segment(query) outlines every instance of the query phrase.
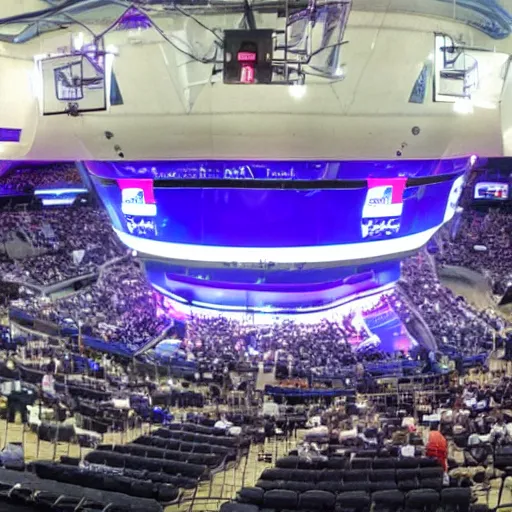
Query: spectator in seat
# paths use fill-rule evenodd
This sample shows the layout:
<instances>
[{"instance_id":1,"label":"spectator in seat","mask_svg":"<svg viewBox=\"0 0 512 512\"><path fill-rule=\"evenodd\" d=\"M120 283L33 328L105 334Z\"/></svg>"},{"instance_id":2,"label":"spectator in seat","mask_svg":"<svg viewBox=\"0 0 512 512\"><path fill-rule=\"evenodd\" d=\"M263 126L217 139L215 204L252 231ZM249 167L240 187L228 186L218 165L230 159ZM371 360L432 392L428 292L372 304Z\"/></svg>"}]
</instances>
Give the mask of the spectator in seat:
<instances>
[{"instance_id":1,"label":"spectator in seat","mask_svg":"<svg viewBox=\"0 0 512 512\"><path fill-rule=\"evenodd\" d=\"M430 431L425 453L427 457L431 457L437 459L443 467L446 472L447 470L448 444L446 438L439 432L439 423L433 423L430 428Z\"/></svg>"},{"instance_id":2,"label":"spectator in seat","mask_svg":"<svg viewBox=\"0 0 512 512\"><path fill-rule=\"evenodd\" d=\"M405 457L414 457L415 455L415 447L411 442L411 434L414 430L409 429L410 433L407 437L407 442L400 449L400 455L402 458Z\"/></svg>"},{"instance_id":3,"label":"spectator in seat","mask_svg":"<svg viewBox=\"0 0 512 512\"><path fill-rule=\"evenodd\" d=\"M490 442L493 444L504 444L508 435L507 427L506 426L504 420L501 415L491 429L490 434Z\"/></svg>"}]
</instances>

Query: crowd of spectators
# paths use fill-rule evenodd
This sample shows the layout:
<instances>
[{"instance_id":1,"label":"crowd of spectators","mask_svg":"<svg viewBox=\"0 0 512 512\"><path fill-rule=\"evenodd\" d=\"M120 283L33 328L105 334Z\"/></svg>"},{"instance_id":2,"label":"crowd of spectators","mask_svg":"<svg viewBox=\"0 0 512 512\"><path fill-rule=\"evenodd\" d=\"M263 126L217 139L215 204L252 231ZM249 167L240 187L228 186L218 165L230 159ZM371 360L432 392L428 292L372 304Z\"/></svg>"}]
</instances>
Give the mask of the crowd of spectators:
<instances>
[{"instance_id":1,"label":"crowd of spectators","mask_svg":"<svg viewBox=\"0 0 512 512\"><path fill-rule=\"evenodd\" d=\"M438 280L436 263L459 265L484 273L492 279L496 292L503 293L512 272L508 262L512 261L512 216L496 211L484 213L469 211L463 214L456 238L452 240L447 230L440 235L440 250L435 259L424 251L403 262L401 283L394 292L383 294L364 310L347 311L314 324L285 321L269 326L259 327L225 318L193 318L189 320L183 347L187 355L220 371L234 363L277 364L290 369L289 376L317 376L342 374L345 368L363 361L385 360L396 356L380 352L378 338L365 326L364 317L375 311L388 308L396 312L406 327L415 316L422 317L441 351L472 355L490 350L506 323L492 311L478 311L450 291ZM60 324L78 321L89 328L92 335L108 341L121 341L135 350L156 337L171 321L159 314L161 297L148 285L141 269L128 257L114 265L106 263L127 255L112 230L108 216L104 210L86 206L32 211L0 211L0 270L3 280L47 286L75 277L99 272L100 276L96 283L68 297L50 302L34 295L22 299L23 307L36 317L42 317ZM80 175L74 165L59 164L13 169L0 177L0 186L19 193L26 184L32 189L43 185L80 183Z\"/></svg>"},{"instance_id":2,"label":"crowd of spectators","mask_svg":"<svg viewBox=\"0 0 512 512\"><path fill-rule=\"evenodd\" d=\"M40 187L72 185L76 186L82 183L80 175L76 167L73 163L53 163L50 165L40 165L16 167L8 170L0 177L0 194L4 195L9 194L15 194L30 193Z\"/></svg>"},{"instance_id":3,"label":"crowd of spectators","mask_svg":"<svg viewBox=\"0 0 512 512\"><path fill-rule=\"evenodd\" d=\"M463 297L456 297L453 292L441 283L437 275L435 263L426 252L422 251L417 255L403 261L402 268L401 287L396 291L405 295L403 302L410 300L420 313L428 326L441 350L451 348L462 354L471 355L489 351L493 348L493 340L500 341L502 336L498 333L505 327L505 321L494 312L489 310L479 311L467 303Z\"/></svg>"},{"instance_id":4,"label":"crowd of spectators","mask_svg":"<svg viewBox=\"0 0 512 512\"><path fill-rule=\"evenodd\" d=\"M257 326L221 317L213 318L192 318L187 325L187 336L184 342L184 349L188 356L201 363L210 362L217 371L237 363L246 362L252 364L262 363L270 365L276 364L287 369L288 376L309 377L317 378L341 376L345 374L347 369L361 361L378 360L387 360L396 354L385 354L379 350L378 344L370 350L358 350L372 335L356 320L361 312L352 312L339 315L336 320L324 319L317 323L300 323L288 320L268 326ZM379 297L374 308L391 299Z\"/></svg>"},{"instance_id":5,"label":"crowd of spectators","mask_svg":"<svg viewBox=\"0 0 512 512\"><path fill-rule=\"evenodd\" d=\"M142 271L134 261L125 259L105 267L96 283L68 297L52 301L36 296L19 300L19 306L35 317L49 320L60 325L70 324L76 326L80 322L84 333L90 333L93 337L112 342L121 342L132 351L135 351L160 334L172 322L169 318L156 314L160 304L160 296L147 282Z\"/></svg>"},{"instance_id":6,"label":"crowd of spectators","mask_svg":"<svg viewBox=\"0 0 512 512\"><path fill-rule=\"evenodd\" d=\"M436 256L439 263L445 265L452 265L464 267L481 273L488 277L492 283L494 293L501 296L512 282L512 214L502 210L491 210L483 212L466 209L462 214L462 218L458 221L458 226L454 240L451 236L452 226L450 225L440 233L440 251Z\"/></svg>"},{"instance_id":7,"label":"crowd of spectators","mask_svg":"<svg viewBox=\"0 0 512 512\"><path fill-rule=\"evenodd\" d=\"M72 208L17 212L7 211L0 211L0 272L5 280L17 281L41 285L54 284L70 278L95 272L100 265L116 257L122 256L125 251L112 230L108 216L104 210L90 207L72 207Z\"/></svg>"}]
</instances>

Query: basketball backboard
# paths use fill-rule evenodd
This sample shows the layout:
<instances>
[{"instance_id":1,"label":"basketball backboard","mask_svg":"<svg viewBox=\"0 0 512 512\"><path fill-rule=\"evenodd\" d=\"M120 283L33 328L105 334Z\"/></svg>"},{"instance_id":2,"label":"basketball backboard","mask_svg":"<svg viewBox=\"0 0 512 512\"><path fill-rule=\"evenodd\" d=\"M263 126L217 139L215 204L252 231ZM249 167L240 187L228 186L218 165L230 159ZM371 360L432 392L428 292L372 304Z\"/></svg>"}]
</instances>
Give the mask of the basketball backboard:
<instances>
[{"instance_id":1,"label":"basketball backboard","mask_svg":"<svg viewBox=\"0 0 512 512\"><path fill-rule=\"evenodd\" d=\"M72 111L77 113L103 111L108 107L106 91L106 82L104 60L104 56L97 60L89 54L76 53L54 56L40 60L39 64L42 78L42 115L49 115L66 114Z\"/></svg>"}]
</instances>

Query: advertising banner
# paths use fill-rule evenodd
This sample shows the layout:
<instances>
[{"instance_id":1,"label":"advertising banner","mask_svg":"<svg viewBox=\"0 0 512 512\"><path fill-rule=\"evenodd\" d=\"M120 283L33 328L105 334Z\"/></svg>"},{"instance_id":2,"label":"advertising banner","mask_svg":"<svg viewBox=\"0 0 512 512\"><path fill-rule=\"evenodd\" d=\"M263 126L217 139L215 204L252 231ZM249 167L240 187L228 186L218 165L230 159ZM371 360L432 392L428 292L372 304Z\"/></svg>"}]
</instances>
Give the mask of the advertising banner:
<instances>
[{"instance_id":1,"label":"advertising banner","mask_svg":"<svg viewBox=\"0 0 512 512\"><path fill-rule=\"evenodd\" d=\"M401 218L403 211L403 198L406 182L406 177L384 179L378 178L367 178L368 188L362 214L361 229L363 238L377 239L384 238L399 234L401 223Z\"/></svg>"},{"instance_id":2,"label":"advertising banner","mask_svg":"<svg viewBox=\"0 0 512 512\"><path fill-rule=\"evenodd\" d=\"M118 185L121 190L122 198L122 214L141 217L155 217L157 214L157 210L153 187L153 179L124 179L122 180L117 180Z\"/></svg>"}]
</instances>

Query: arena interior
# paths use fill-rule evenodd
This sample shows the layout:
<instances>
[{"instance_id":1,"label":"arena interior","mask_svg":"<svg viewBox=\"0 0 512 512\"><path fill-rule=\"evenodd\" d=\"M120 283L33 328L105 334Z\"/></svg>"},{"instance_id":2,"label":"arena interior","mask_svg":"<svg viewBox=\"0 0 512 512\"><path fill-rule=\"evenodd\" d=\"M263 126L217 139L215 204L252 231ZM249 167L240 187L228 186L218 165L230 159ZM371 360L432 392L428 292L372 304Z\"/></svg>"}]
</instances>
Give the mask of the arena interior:
<instances>
[{"instance_id":1,"label":"arena interior","mask_svg":"<svg viewBox=\"0 0 512 512\"><path fill-rule=\"evenodd\" d=\"M512 508L512 2L505 0L1 0L0 13L0 512L115 512L494 512Z\"/></svg>"}]
</instances>

